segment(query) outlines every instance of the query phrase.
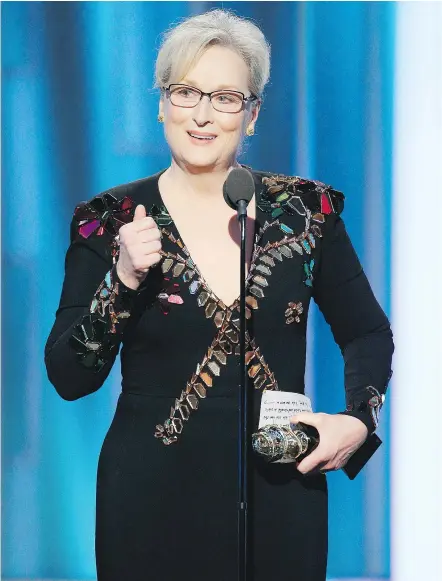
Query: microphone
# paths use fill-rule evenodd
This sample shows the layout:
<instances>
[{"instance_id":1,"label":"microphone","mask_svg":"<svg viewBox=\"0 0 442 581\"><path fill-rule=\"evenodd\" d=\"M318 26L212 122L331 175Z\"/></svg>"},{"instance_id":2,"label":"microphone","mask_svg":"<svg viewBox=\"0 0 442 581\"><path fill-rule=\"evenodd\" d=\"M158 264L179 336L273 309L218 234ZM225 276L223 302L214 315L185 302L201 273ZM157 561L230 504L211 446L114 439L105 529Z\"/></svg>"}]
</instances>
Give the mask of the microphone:
<instances>
[{"instance_id":1,"label":"microphone","mask_svg":"<svg viewBox=\"0 0 442 581\"><path fill-rule=\"evenodd\" d=\"M226 202L231 208L237 210L239 220L241 216L247 216L247 206L249 203L255 192L255 183L252 175L246 168L234 168L229 174L223 186L223 195Z\"/></svg>"},{"instance_id":2,"label":"microphone","mask_svg":"<svg viewBox=\"0 0 442 581\"><path fill-rule=\"evenodd\" d=\"M250 489L249 478L251 467L249 448L252 421L251 412L252 408L246 361L246 247L247 207L255 191L255 184L252 174L244 168L234 168L228 175L223 187L223 196L229 207L236 210L240 229L240 295L239 314L240 380L238 394L238 438L239 442L238 455L238 548L238 581L245 581L251 578L249 571L251 571L250 524L248 514L252 512L252 498L249 494Z\"/></svg>"}]
</instances>

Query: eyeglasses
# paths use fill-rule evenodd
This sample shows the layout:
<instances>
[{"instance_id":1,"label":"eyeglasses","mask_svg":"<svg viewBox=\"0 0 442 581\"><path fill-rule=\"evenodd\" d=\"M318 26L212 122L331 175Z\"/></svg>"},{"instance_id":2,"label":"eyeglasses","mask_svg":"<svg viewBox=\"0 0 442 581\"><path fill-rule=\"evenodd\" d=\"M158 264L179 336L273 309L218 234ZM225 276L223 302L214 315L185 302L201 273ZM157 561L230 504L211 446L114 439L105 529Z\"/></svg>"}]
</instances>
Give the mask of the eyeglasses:
<instances>
[{"instance_id":1,"label":"eyeglasses","mask_svg":"<svg viewBox=\"0 0 442 581\"><path fill-rule=\"evenodd\" d=\"M197 88L181 84L172 84L167 87L163 87L163 89L173 105L186 108L193 108L200 102L203 96L207 96L215 110L228 113L238 113L243 109L246 103L254 101L259 98L253 94L247 97L242 92L230 90L219 90L208 93L203 92Z\"/></svg>"}]
</instances>

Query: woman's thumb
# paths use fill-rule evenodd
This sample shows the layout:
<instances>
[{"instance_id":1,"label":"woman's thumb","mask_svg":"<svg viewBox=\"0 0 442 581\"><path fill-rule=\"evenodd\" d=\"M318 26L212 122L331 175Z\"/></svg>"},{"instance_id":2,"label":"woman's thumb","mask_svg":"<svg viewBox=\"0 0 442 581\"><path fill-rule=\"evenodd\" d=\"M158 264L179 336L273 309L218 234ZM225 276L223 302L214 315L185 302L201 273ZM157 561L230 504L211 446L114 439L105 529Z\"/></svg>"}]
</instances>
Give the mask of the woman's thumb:
<instances>
[{"instance_id":1,"label":"woman's thumb","mask_svg":"<svg viewBox=\"0 0 442 581\"><path fill-rule=\"evenodd\" d=\"M144 205L140 204L138 205L137 205L135 209L133 221L142 219L146 217L146 210Z\"/></svg>"},{"instance_id":2,"label":"woman's thumb","mask_svg":"<svg viewBox=\"0 0 442 581\"><path fill-rule=\"evenodd\" d=\"M309 412L306 412L308 411L296 414L290 418L290 423L292 424L296 424L300 422L309 425L316 427L318 422L318 418L316 414Z\"/></svg>"}]
</instances>

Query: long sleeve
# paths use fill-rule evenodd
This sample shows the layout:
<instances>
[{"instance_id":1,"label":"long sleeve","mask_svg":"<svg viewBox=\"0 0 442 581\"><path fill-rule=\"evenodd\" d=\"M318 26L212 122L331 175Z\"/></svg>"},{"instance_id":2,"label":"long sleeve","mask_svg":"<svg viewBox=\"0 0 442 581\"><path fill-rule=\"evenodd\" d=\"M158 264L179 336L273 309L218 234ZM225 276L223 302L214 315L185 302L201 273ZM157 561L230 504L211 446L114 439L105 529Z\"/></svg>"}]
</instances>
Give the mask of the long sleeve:
<instances>
[{"instance_id":1,"label":"long sleeve","mask_svg":"<svg viewBox=\"0 0 442 581\"><path fill-rule=\"evenodd\" d=\"M316 272L314 276L313 291L314 299L331 328L335 340L342 352L345 368L346 410L342 413L356 417L364 422L371 434L376 428L379 420L379 413L384 401L386 389L392 373L391 365L394 346L389 321L376 299L346 231L344 223L338 214L330 214L327 218L323 236L322 247Z\"/></svg>"},{"instance_id":2,"label":"long sleeve","mask_svg":"<svg viewBox=\"0 0 442 581\"><path fill-rule=\"evenodd\" d=\"M129 321L141 316L147 285L143 283L137 291L126 287L117 276L113 242L115 238L104 227L85 237L78 234L79 226L78 217L74 214L70 229L70 242L65 259L65 273L59 306L55 314L55 320L45 346L45 361L48 377L60 396L67 400L74 400L94 392L100 388L109 374L118 353L122 338Z\"/></svg>"}]
</instances>

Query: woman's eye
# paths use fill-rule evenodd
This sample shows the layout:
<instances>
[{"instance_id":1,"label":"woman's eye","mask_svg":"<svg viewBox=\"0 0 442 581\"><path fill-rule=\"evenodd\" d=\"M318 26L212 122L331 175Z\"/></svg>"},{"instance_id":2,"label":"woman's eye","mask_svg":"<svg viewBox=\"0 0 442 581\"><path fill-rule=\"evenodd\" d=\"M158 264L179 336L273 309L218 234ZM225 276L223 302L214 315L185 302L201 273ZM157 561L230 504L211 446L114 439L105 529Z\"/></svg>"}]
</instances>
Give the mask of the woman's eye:
<instances>
[{"instance_id":1,"label":"woman's eye","mask_svg":"<svg viewBox=\"0 0 442 581\"><path fill-rule=\"evenodd\" d=\"M191 89L187 88L182 87L184 88L179 88L172 92L175 94L181 97L186 98L191 98L196 96L197 95L196 91L195 91Z\"/></svg>"},{"instance_id":2,"label":"woman's eye","mask_svg":"<svg viewBox=\"0 0 442 581\"><path fill-rule=\"evenodd\" d=\"M228 94L222 94L216 96L217 101L221 103L234 103L238 101L239 99L238 97Z\"/></svg>"}]
</instances>

